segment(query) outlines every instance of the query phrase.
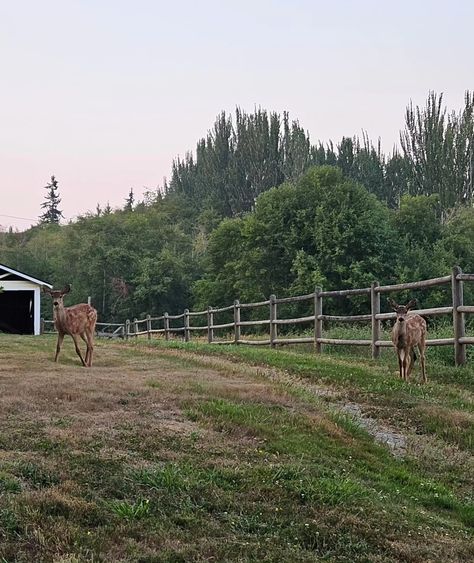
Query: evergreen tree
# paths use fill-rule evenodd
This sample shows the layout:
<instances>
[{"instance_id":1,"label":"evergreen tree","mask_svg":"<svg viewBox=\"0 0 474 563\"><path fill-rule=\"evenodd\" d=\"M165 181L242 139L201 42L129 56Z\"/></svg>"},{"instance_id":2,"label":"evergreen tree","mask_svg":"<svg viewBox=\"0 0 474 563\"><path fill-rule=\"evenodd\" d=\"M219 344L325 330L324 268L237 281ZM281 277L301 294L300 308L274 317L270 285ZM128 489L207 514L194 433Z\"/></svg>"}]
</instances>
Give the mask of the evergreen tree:
<instances>
[{"instance_id":1,"label":"evergreen tree","mask_svg":"<svg viewBox=\"0 0 474 563\"><path fill-rule=\"evenodd\" d=\"M125 200L124 210L127 211L132 211L134 206L135 199L134 195L133 188L131 188L127 198Z\"/></svg>"},{"instance_id":2,"label":"evergreen tree","mask_svg":"<svg viewBox=\"0 0 474 563\"><path fill-rule=\"evenodd\" d=\"M40 205L45 211L39 218L41 224L59 224L61 217L64 217L62 211L58 208L61 201L58 190L58 182L53 174L51 177L51 182L44 187L47 191L44 202Z\"/></svg>"}]
</instances>

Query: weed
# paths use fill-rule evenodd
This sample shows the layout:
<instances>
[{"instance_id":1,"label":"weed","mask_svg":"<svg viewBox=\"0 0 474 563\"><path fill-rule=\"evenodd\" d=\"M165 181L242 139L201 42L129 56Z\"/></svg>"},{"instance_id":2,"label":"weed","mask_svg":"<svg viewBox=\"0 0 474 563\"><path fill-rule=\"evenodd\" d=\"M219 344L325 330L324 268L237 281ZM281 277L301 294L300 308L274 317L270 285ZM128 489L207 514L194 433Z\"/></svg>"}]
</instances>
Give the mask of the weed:
<instances>
[{"instance_id":1,"label":"weed","mask_svg":"<svg viewBox=\"0 0 474 563\"><path fill-rule=\"evenodd\" d=\"M150 511L149 499L142 499L133 503L126 501L117 500L113 501L109 501L105 504L113 513L121 519L129 521L132 520L139 520L149 515Z\"/></svg>"},{"instance_id":2,"label":"weed","mask_svg":"<svg viewBox=\"0 0 474 563\"><path fill-rule=\"evenodd\" d=\"M0 493L19 493L21 490L21 483L13 476L0 470Z\"/></svg>"},{"instance_id":3,"label":"weed","mask_svg":"<svg viewBox=\"0 0 474 563\"><path fill-rule=\"evenodd\" d=\"M162 467L151 470L147 469L140 470L132 473L130 478L137 484L154 489L165 489L169 491L181 491L186 490L189 486L187 476L177 464L167 464Z\"/></svg>"},{"instance_id":4,"label":"weed","mask_svg":"<svg viewBox=\"0 0 474 563\"><path fill-rule=\"evenodd\" d=\"M59 483L59 478L56 473L47 470L43 466L33 462L19 462L16 466L16 473L32 487L36 489L40 489L50 487Z\"/></svg>"}]
</instances>

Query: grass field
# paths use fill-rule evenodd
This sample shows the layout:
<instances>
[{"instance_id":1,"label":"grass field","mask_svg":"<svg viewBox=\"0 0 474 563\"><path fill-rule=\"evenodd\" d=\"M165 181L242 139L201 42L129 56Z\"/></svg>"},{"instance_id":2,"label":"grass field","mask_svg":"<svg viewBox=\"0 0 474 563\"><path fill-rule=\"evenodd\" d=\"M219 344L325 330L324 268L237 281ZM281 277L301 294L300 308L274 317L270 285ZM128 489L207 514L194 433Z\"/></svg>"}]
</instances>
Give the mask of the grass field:
<instances>
[{"instance_id":1,"label":"grass field","mask_svg":"<svg viewBox=\"0 0 474 563\"><path fill-rule=\"evenodd\" d=\"M395 356L386 352L380 361L346 354L314 356L310 351L152 342L97 342L95 366L89 370L80 367L71 342L66 341L58 365L52 362L55 337L21 337L0 335L0 562L45 561L68 563L87 561L186 562L191 561L303 561L430 562L469 561L474 560L473 366L458 369L446 365L434 352L428 351L428 385L405 384L395 377Z\"/></svg>"}]
</instances>

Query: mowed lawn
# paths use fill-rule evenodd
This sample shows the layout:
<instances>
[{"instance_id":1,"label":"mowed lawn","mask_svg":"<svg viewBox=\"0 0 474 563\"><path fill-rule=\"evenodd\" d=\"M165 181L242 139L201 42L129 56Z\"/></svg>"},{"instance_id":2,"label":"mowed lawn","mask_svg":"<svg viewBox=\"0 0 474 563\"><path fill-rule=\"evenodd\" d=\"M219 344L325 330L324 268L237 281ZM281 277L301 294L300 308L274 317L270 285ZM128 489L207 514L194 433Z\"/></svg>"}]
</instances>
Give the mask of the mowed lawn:
<instances>
[{"instance_id":1,"label":"mowed lawn","mask_svg":"<svg viewBox=\"0 0 474 563\"><path fill-rule=\"evenodd\" d=\"M82 368L67 338L57 365L53 362L55 338L0 335L0 562L30 561L81 562L89 561L185 562L192 561L298 561L439 562L474 560L473 367L458 369L428 363L429 384L404 383L395 378L393 358L375 362L361 358L321 356L282 350L139 342L97 342L93 369Z\"/></svg>"}]
</instances>

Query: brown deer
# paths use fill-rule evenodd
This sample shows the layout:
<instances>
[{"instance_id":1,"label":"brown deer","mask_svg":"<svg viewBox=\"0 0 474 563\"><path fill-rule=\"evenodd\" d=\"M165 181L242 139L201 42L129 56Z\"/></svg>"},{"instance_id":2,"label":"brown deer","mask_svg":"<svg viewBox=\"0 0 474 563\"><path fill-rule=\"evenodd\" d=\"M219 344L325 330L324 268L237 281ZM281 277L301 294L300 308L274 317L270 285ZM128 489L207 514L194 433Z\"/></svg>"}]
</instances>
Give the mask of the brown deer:
<instances>
[{"instance_id":1,"label":"brown deer","mask_svg":"<svg viewBox=\"0 0 474 563\"><path fill-rule=\"evenodd\" d=\"M400 378L408 381L414 362L416 358L414 348L417 347L419 351L423 383L427 382L425 359L425 352L426 346L425 342L427 329L425 320L420 315L408 312L418 303L415 299L410 300L406 305L399 305L392 300L388 299L389 304L396 313L397 318L392 330L392 341L398 356L399 370Z\"/></svg>"},{"instance_id":2,"label":"brown deer","mask_svg":"<svg viewBox=\"0 0 474 563\"><path fill-rule=\"evenodd\" d=\"M84 367L91 367L94 341L95 327L97 319L97 311L90 305L83 303L68 307L64 307L63 297L72 290L68 283L62 290L54 290L44 287L43 291L51 296L53 303L53 315L55 327L58 332L58 336L55 359L56 363L64 337L67 334L71 336L74 342L76 352ZM83 357L79 345L79 337L83 339L87 346L85 360Z\"/></svg>"}]
</instances>

